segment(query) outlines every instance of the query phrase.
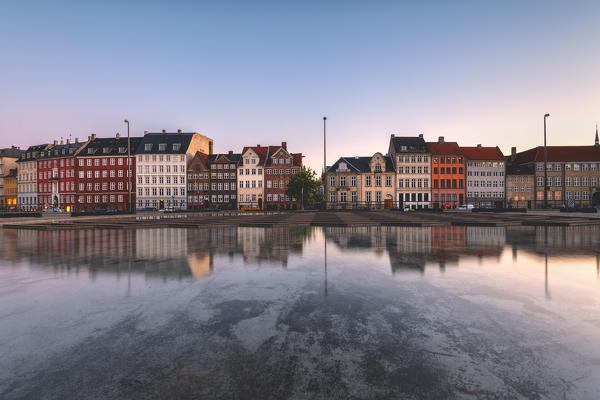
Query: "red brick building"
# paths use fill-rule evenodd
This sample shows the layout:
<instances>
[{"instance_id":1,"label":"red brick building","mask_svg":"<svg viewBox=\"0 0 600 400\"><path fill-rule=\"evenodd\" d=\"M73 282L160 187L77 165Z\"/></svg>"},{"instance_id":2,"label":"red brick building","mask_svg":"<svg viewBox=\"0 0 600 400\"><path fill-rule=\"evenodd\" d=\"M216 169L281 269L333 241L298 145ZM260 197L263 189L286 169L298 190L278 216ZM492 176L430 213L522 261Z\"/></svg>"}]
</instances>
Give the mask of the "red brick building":
<instances>
[{"instance_id":1,"label":"red brick building","mask_svg":"<svg viewBox=\"0 0 600 400\"><path fill-rule=\"evenodd\" d=\"M302 167L302 153L289 153L287 150L287 142L282 142L281 146L269 146L265 163L265 172L264 177L265 181L264 188L265 209L295 209L300 208L301 199L293 199L286 195L288 181L300 171Z\"/></svg>"},{"instance_id":2,"label":"red brick building","mask_svg":"<svg viewBox=\"0 0 600 400\"><path fill-rule=\"evenodd\" d=\"M454 208L465 203L466 194L466 167L465 158L460 148L456 142L445 142L443 137L439 137L438 142L427 142L427 147L431 154L431 168L432 174L431 197L433 208Z\"/></svg>"},{"instance_id":3,"label":"red brick building","mask_svg":"<svg viewBox=\"0 0 600 400\"><path fill-rule=\"evenodd\" d=\"M210 199L210 171L209 156L206 154L201 152L197 152L190 161L187 168L188 179L187 188L188 193L187 206L188 210L201 210L207 207Z\"/></svg>"},{"instance_id":4,"label":"red brick building","mask_svg":"<svg viewBox=\"0 0 600 400\"><path fill-rule=\"evenodd\" d=\"M47 150L41 151L37 161L38 165L37 173L38 175L38 209L42 210L55 207L67 212L73 211L76 204L76 173L75 156L80 149L88 143L86 142L80 144L76 138L74 144L67 140L66 143L54 141L54 146Z\"/></svg>"},{"instance_id":5,"label":"red brick building","mask_svg":"<svg viewBox=\"0 0 600 400\"><path fill-rule=\"evenodd\" d=\"M77 211L105 210L110 211L125 211L132 208L127 206L129 200L128 179L128 170L131 171L131 204L135 206L135 157L133 153L143 138L135 137L130 138L131 154L129 168L127 163L128 149L128 137L120 137L118 133L115 138L98 138L94 137L76 154L76 161L77 175L76 179L77 203L75 207Z\"/></svg>"}]
</instances>

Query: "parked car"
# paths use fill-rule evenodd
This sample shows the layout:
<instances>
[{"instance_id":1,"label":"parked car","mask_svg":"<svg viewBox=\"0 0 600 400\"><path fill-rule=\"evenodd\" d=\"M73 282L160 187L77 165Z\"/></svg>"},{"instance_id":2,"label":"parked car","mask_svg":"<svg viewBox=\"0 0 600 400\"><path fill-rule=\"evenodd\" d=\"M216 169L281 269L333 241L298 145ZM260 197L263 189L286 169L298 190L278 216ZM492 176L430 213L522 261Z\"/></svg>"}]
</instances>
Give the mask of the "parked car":
<instances>
[{"instance_id":1,"label":"parked car","mask_svg":"<svg viewBox=\"0 0 600 400\"><path fill-rule=\"evenodd\" d=\"M58 207L50 207L52 208L48 208L43 211L45 212L62 212L62 210Z\"/></svg>"},{"instance_id":2,"label":"parked car","mask_svg":"<svg viewBox=\"0 0 600 400\"><path fill-rule=\"evenodd\" d=\"M175 208L171 207L165 207L167 208L159 209L159 212L163 212L168 213L175 212Z\"/></svg>"},{"instance_id":3,"label":"parked car","mask_svg":"<svg viewBox=\"0 0 600 400\"><path fill-rule=\"evenodd\" d=\"M465 205L461 205L456 208L457 211L473 211L471 210L475 207L471 204L463 204Z\"/></svg>"}]
</instances>

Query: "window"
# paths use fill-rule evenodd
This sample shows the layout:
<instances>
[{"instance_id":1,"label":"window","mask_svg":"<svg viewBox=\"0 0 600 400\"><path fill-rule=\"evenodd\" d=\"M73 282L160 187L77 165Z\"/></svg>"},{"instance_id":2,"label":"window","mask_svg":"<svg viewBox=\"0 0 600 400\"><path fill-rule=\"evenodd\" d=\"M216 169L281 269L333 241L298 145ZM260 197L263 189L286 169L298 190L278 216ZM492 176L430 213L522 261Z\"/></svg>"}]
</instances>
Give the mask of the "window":
<instances>
[{"instance_id":1,"label":"window","mask_svg":"<svg viewBox=\"0 0 600 400\"><path fill-rule=\"evenodd\" d=\"M368 190L365 194L366 202L371 202L372 200L371 192L369 191Z\"/></svg>"},{"instance_id":2,"label":"window","mask_svg":"<svg viewBox=\"0 0 600 400\"><path fill-rule=\"evenodd\" d=\"M346 178L345 176L341 176L340 179L340 186L341 186L345 187L346 185Z\"/></svg>"},{"instance_id":3,"label":"window","mask_svg":"<svg viewBox=\"0 0 600 400\"><path fill-rule=\"evenodd\" d=\"M347 202L347 192L343 191L344 192L340 192L340 202L344 202L343 203Z\"/></svg>"},{"instance_id":4,"label":"window","mask_svg":"<svg viewBox=\"0 0 600 400\"><path fill-rule=\"evenodd\" d=\"M356 176L352 176L351 179L351 186L354 187L356 186Z\"/></svg>"},{"instance_id":5,"label":"window","mask_svg":"<svg viewBox=\"0 0 600 400\"><path fill-rule=\"evenodd\" d=\"M175 143L172 145L173 151L179 151L181 147L181 144L179 143Z\"/></svg>"},{"instance_id":6,"label":"window","mask_svg":"<svg viewBox=\"0 0 600 400\"><path fill-rule=\"evenodd\" d=\"M381 177L382 176L376 176L375 180L376 178L375 186L380 187L381 187L382 182Z\"/></svg>"},{"instance_id":7,"label":"window","mask_svg":"<svg viewBox=\"0 0 600 400\"><path fill-rule=\"evenodd\" d=\"M365 185L369 187L370 187L372 182L371 181L371 176L366 176L365 181Z\"/></svg>"},{"instance_id":8,"label":"window","mask_svg":"<svg viewBox=\"0 0 600 400\"><path fill-rule=\"evenodd\" d=\"M150 151L152 148L152 144L145 144L144 150L146 151Z\"/></svg>"},{"instance_id":9,"label":"window","mask_svg":"<svg viewBox=\"0 0 600 400\"><path fill-rule=\"evenodd\" d=\"M376 194L376 202L381 202L382 200L382 196L381 191L377 191Z\"/></svg>"},{"instance_id":10,"label":"window","mask_svg":"<svg viewBox=\"0 0 600 400\"><path fill-rule=\"evenodd\" d=\"M392 185L392 181L391 176L386 176L385 179L385 184L387 187L391 187Z\"/></svg>"}]
</instances>

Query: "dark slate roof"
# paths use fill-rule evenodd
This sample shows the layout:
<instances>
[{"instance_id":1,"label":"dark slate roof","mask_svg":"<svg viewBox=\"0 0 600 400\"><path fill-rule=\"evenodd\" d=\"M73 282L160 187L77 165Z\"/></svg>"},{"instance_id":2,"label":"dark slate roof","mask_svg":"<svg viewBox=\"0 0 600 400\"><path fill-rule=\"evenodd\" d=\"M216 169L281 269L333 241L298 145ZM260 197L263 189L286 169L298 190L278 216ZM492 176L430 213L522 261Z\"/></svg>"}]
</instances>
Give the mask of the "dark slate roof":
<instances>
[{"instance_id":1,"label":"dark slate roof","mask_svg":"<svg viewBox=\"0 0 600 400\"><path fill-rule=\"evenodd\" d=\"M74 156L80 148L84 146L86 142L81 143L77 142L78 143L57 144L59 145L53 146L47 150L42 150L38 158L39 159L59 158L63 157ZM64 149L64 154L62 153Z\"/></svg>"},{"instance_id":2,"label":"dark slate roof","mask_svg":"<svg viewBox=\"0 0 600 400\"><path fill-rule=\"evenodd\" d=\"M214 162L216 160L220 157L224 157L230 162L234 163L238 163L240 160L242 155L239 153L235 153L231 154L227 153L223 153L219 154L214 154L209 156L209 158L210 162Z\"/></svg>"},{"instance_id":3,"label":"dark slate roof","mask_svg":"<svg viewBox=\"0 0 600 400\"><path fill-rule=\"evenodd\" d=\"M127 137L122 137L118 138L114 137L112 138L96 138L87 143L83 149L77 154L80 157L91 156L89 157L112 156L127 156L127 149L128 141ZM131 137L131 154L134 154L142 139L141 137ZM125 150L122 152L119 151L120 148Z\"/></svg>"},{"instance_id":4,"label":"dark slate roof","mask_svg":"<svg viewBox=\"0 0 600 400\"><path fill-rule=\"evenodd\" d=\"M355 156L356 157L342 157L336 161L333 165L328 167L327 172L335 172L338 167L340 162L345 162L350 170L356 172L371 172L370 165L373 156L363 156L359 157ZM385 160L386 164L386 172L393 172L394 170L391 157L387 156L383 156Z\"/></svg>"},{"instance_id":5,"label":"dark slate roof","mask_svg":"<svg viewBox=\"0 0 600 400\"><path fill-rule=\"evenodd\" d=\"M16 158L20 158L22 153L25 151L17 148L10 147L12 148L8 148L0 149L0 157Z\"/></svg>"},{"instance_id":6,"label":"dark slate roof","mask_svg":"<svg viewBox=\"0 0 600 400\"><path fill-rule=\"evenodd\" d=\"M134 154L185 154L195 133L193 132L180 133L172 132L165 133L157 132L152 132L143 136ZM180 144L179 150L173 150L173 145L178 143ZM165 150L159 150L159 144L165 144ZM150 149L146 151L146 144L152 145Z\"/></svg>"},{"instance_id":7,"label":"dark slate roof","mask_svg":"<svg viewBox=\"0 0 600 400\"><path fill-rule=\"evenodd\" d=\"M428 153L429 151L426 144L424 139L418 136L402 137L394 137L396 136L390 138L391 143L393 146L396 153ZM406 146L406 150L402 150L402 146Z\"/></svg>"},{"instance_id":8,"label":"dark slate roof","mask_svg":"<svg viewBox=\"0 0 600 400\"><path fill-rule=\"evenodd\" d=\"M511 161L511 157L510 156L506 157L506 166L506 170L505 175L534 175L535 173L533 164L526 164L522 165Z\"/></svg>"},{"instance_id":9,"label":"dark slate roof","mask_svg":"<svg viewBox=\"0 0 600 400\"><path fill-rule=\"evenodd\" d=\"M21 158L17 161L28 161L37 159L39 156L41 151L49 148L53 145L47 144L41 144L37 145L30 146L21 154Z\"/></svg>"}]
</instances>

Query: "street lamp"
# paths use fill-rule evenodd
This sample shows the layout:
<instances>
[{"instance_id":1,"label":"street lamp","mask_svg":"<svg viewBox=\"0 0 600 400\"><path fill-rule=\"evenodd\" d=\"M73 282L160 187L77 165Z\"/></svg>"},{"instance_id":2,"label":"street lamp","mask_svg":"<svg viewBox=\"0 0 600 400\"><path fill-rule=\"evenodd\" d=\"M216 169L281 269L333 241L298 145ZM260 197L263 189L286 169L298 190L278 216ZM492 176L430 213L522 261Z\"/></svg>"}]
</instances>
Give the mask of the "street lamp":
<instances>
[{"instance_id":1,"label":"street lamp","mask_svg":"<svg viewBox=\"0 0 600 400\"><path fill-rule=\"evenodd\" d=\"M127 211L131 213L131 167L130 169L131 163L130 142L130 124L129 122L126 118L123 122L127 124L127 133L128 147L127 145L128 151L128 157L127 161L128 171L128 204Z\"/></svg>"},{"instance_id":2,"label":"street lamp","mask_svg":"<svg viewBox=\"0 0 600 400\"><path fill-rule=\"evenodd\" d=\"M323 154L324 158L323 177L323 189L324 187L323 200L324 208L327 209L326 203L327 201L327 194L326 173L326 140L326 122L327 118L325 115L323 118Z\"/></svg>"},{"instance_id":3,"label":"street lamp","mask_svg":"<svg viewBox=\"0 0 600 400\"><path fill-rule=\"evenodd\" d=\"M547 155L546 134L546 118L550 116L547 112L544 116L544 182L543 186L544 192L544 209L548 208L547 207L547 194L548 190L547 181Z\"/></svg>"}]
</instances>

